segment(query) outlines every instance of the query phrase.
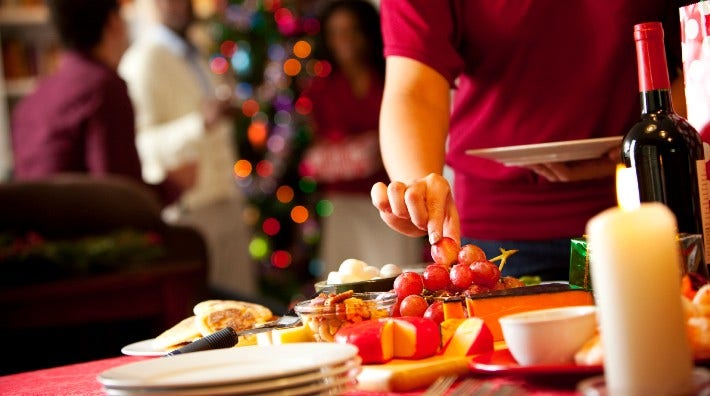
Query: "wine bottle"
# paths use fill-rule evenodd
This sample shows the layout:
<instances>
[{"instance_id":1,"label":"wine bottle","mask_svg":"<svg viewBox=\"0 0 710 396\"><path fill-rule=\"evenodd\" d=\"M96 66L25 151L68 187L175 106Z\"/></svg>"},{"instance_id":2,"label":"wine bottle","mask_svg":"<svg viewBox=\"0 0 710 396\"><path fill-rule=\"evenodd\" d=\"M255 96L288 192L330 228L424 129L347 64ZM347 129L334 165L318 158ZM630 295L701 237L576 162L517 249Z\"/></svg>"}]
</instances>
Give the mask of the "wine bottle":
<instances>
[{"instance_id":1,"label":"wine bottle","mask_svg":"<svg viewBox=\"0 0 710 396\"><path fill-rule=\"evenodd\" d=\"M708 240L710 236L707 219L709 210L705 162L702 141L697 131L683 118L673 111L669 77L665 54L663 29L660 22L651 22L634 25L634 36L636 45L641 108L641 120L633 126L623 139L622 160L625 166L634 168L638 183L640 202L658 201L667 205L677 217L678 231L682 233L703 234L704 240L706 264L710 245Z\"/></svg>"}]
</instances>

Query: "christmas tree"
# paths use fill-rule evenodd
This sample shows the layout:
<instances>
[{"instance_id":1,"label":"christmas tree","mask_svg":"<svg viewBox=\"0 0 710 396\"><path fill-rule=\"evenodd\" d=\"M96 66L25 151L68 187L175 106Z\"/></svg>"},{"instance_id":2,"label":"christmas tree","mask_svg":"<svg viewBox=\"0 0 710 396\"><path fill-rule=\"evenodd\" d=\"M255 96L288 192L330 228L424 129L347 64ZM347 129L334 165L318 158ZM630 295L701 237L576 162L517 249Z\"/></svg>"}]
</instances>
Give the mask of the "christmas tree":
<instances>
[{"instance_id":1,"label":"christmas tree","mask_svg":"<svg viewBox=\"0 0 710 396\"><path fill-rule=\"evenodd\" d=\"M313 103L300 95L312 77L328 75L331 69L329 63L314 58L313 49L320 27L314 12L313 2L268 0L220 0L210 23L215 46L210 62L211 71L218 74L232 74L236 82L234 96L243 113L236 120L235 129L239 158L234 167L235 179L248 198L249 204L242 220L254 226L249 250L260 275L259 284L263 293L288 303L298 294L308 293L314 279L320 275L322 266L315 258L320 237L319 218L332 213L332 206L328 201L319 199L316 181L298 174L300 159L312 136L309 121Z\"/></svg>"}]
</instances>

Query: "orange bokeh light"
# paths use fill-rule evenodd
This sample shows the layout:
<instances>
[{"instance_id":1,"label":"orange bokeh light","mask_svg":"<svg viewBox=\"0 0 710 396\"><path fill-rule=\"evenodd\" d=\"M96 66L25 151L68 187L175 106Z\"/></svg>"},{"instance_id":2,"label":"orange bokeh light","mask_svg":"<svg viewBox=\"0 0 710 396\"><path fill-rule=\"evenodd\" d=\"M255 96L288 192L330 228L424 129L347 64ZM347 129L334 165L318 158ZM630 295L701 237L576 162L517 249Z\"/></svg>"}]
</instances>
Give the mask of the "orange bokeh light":
<instances>
[{"instance_id":1,"label":"orange bokeh light","mask_svg":"<svg viewBox=\"0 0 710 396\"><path fill-rule=\"evenodd\" d=\"M301 69L301 64L298 60L291 58L287 60L284 63L283 67L284 73L290 76L295 76L300 73Z\"/></svg>"},{"instance_id":2,"label":"orange bokeh light","mask_svg":"<svg viewBox=\"0 0 710 396\"><path fill-rule=\"evenodd\" d=\"M293 51L294 55L300 58L305 58L309 56L311 52L311 46L307 41L303 40L300 40L294 44Z\"/></svg>"},{"instance_id":3,"label":"orange bokeh light","mask_svg":"<svg viewBox=\"0 0 710 396\"><path fill-rule=\"evenodd\" d=\"M252 170L252 164L247 160L242 159L237 161L234 166L234 173L239 177L243 178L247 177L251 174Z\"/></svg>"},{"instance_id":4,"label":"orange bokeh light","mask_svg":"<svg viewBox=\"0 0 710 396\"><path fill-rule=\"evenodd\" d=\"M291 202L292 199L293 201L294 195L294 189L289 186L284 185L279 187L276 192L276 196L278 200L282 203L286 203Z\"/></svg>"},{"instance_id":5,"label":"orange bokeh light","mask_svg":"<svg viewBox=\"0 0 710 396\"><path fill-rule=\"evenodd\" d=\"M303 206L299 205L292 208L291 213L291 218L294 222L299 224L303 223L308 219L309 215L308 209Z\"/></svg>"},{"instance_id":6,"label":"orange bokeh light","mask_svg":"<svg viewBox=\"0 0 710 396\"><path fill-rule=\"evenodd\" d=\"M262 147L265 145L267 137L267 129L265 124L261 122L253 122L248 128L247 132L247 136L250 143L256 147Z\"/></svg>"}]
</instances>

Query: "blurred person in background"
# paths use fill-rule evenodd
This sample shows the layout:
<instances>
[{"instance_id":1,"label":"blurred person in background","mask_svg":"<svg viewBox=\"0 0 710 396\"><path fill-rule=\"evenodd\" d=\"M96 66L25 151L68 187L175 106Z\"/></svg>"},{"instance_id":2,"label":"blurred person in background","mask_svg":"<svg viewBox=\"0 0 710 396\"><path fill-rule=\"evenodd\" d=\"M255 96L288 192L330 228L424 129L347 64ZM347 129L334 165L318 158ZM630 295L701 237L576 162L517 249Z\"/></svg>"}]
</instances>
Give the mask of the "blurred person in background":
<instances>
[{"instance_id":1,"label":"blurred person in background","mask_svg":"<svg viewBox=\"0 0 710 396\"><path fill-rule=\"evenodd\" d=\"M128 84L129 93L135 107L137 131L137 146L144 180L149 183L161 183L172 169L193 161L199 163L196 185L184 193L178 204L166 211L166 221L193 226L202 232L208 244L211 264L210 283L217 288L248 297L256 292L255 272L248 253L249 229L241 219L245 200L233 181L233 165L236 157L233 136L232 108L227 100L219 100L216 96L217 85L204 57L189 38L189 31L195 19L191 0L151 0L158 21L143 32L131 46L122 60L119 71Z\"/></svg>"},{"instance_id":2,"label":"blurred person in background","mask_svg":"<svg viewBox=\"0 0 710 396\"><path fill-rule=\"evenodd\" d=\"M14 174L15 179L41 178L61 173L80 172L94 175L119 174L141 181L140 164L135 145L134 114L125 83L116 72L121 58L128 46L127 27L120 14L120 6L117 0L49 0L48 4L52 20L64 50L57 71L40 82L36 90L21 101L15 108L12 123L12 142L15 165ZM195 163L186 163L171 170L156 188L166 204L175 200L183 190L194 184L196 171Z\"/></svg>"},{"instance_id":3,"label":"blurred person in background","mask_svg":"<svg viewBox=\"0 0 710 396\"><path fill-rule=\"evenodd\" d=\"M391 230L382 222L370 203L369 192L373 182L388 180L380 156L378 122L383 89L385 68L378 12L367 0L339 0L329 4L321 15L321 37L325 58L332 66L332 72L325 78L316 77L305 95L313 101L314 140L303 158L302 171L317 180L326 197L333 205L333 214L324 218L320 257L326 267L325 276L330 271L336 271L343 260L354 257L378 268L389 262L404 266L422 261L422 245L420 241L405 237Z\"/></svg>"}]
</instances>

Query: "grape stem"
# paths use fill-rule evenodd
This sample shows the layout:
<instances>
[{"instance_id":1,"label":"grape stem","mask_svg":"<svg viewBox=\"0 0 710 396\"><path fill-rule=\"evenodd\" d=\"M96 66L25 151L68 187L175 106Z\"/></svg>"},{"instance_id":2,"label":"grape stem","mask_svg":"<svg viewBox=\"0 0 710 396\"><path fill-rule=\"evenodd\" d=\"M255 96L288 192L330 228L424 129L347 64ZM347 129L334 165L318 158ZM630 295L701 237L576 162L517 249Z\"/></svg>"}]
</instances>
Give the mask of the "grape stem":
<instances>
[{"instance_id":1,"label":"grape stem","mask_svg":"<svg viewBox=\"0 0 710 396\"><path fill-rule=\"evenodd\" d=\"M517 249L513 249L507 250L503 248L500 248L500 250L501 254L489 260L490 262L500 261L499 268L500 271L502 272L508 258L512 255L518 252L518 250Z\"/></svg>"}]
</instances>

